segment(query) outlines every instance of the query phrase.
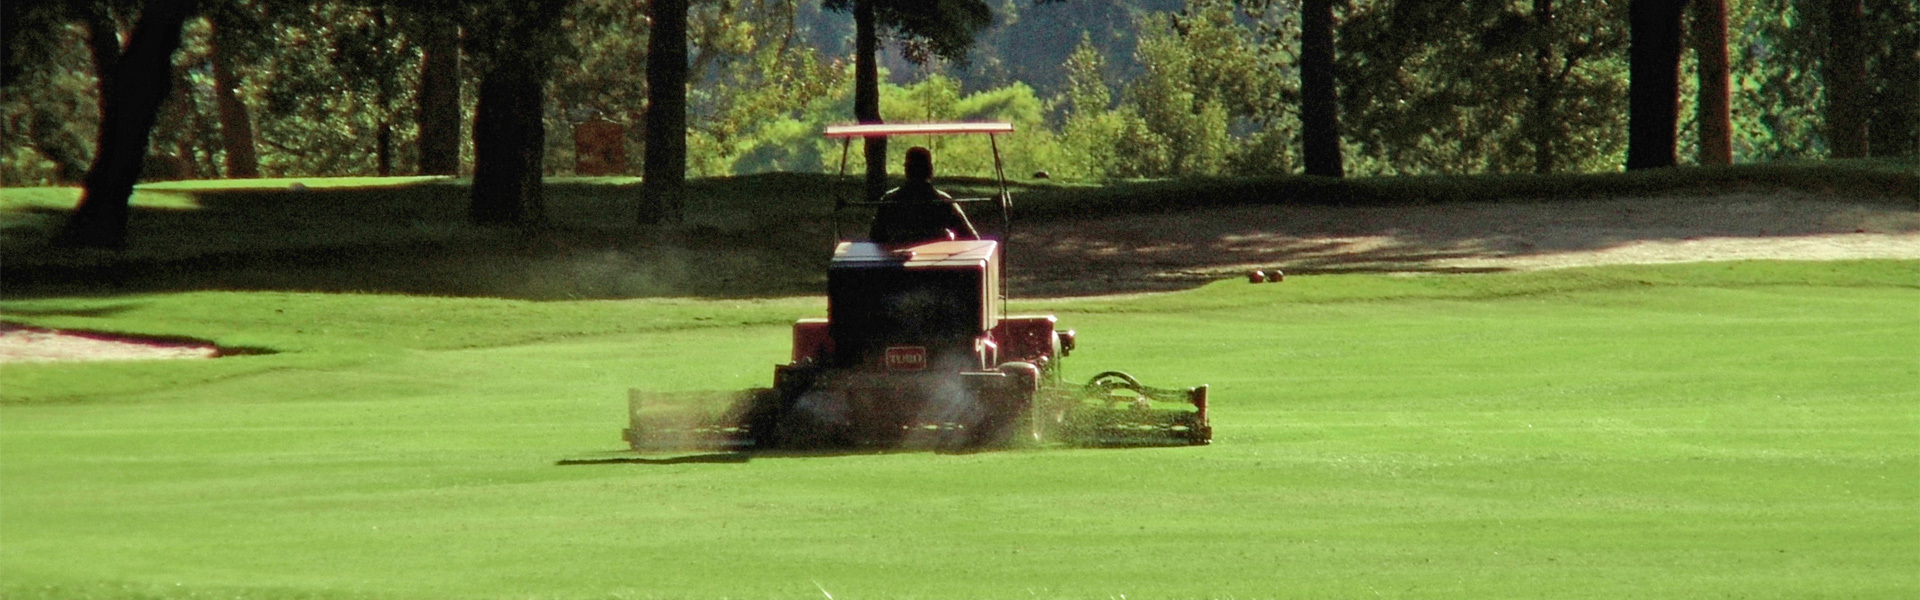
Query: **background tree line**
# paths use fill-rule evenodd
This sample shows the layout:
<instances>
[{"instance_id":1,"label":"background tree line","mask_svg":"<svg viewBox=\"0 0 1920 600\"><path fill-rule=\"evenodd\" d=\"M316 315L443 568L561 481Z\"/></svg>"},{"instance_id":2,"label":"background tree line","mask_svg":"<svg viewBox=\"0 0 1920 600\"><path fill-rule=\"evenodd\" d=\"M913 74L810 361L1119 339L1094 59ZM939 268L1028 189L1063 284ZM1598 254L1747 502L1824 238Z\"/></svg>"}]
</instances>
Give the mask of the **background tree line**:
<instances>
[{"instance_id":1,"label":"background tree line","mask_svg":"<svg viewBox=\"0 0 1920 600\"><path fill-rule=\"evenodd\" d=\"M538 177L571 172L573 124L600 118L625 125L629 173L675 168L696 176L838 168L839 153L816 135L825 124L855 120L1006 119L1021 126L1011 169L1077 179L1279 173L1392 174L1608 171L1635 165L1635 134L1647 134L1651 165L1920 153L1920 9L1906 0L1347 0L654 0L332 0L26 0L4 4L3 180L8 186L86 181L102 141L141 124L106 117L119 81L161 80L141 176L148 179L274 176L470 174L479 188L507 191L496 203L476 195L475 219L485 222L538 221ZM679 156L646 166L648 128L678 131ZM941 150L945 171L984 163L984 149L960 140ZM677 77L650 64L684 65L680 110L648 111L673 99L649 77ZM849 169L867 169L862 152Z\"/></svg>"}]
</instances>

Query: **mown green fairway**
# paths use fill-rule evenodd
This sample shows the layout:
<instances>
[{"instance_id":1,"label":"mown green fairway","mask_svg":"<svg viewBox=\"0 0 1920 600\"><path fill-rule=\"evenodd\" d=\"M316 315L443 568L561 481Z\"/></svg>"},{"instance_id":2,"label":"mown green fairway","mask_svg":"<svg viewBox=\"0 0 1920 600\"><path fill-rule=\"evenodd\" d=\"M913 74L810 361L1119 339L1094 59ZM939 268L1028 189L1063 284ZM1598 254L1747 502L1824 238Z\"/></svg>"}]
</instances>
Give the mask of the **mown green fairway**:
<instances>
[{"instance_id":1,"label":"mown green fairway","mask_svg":"<svg viewBox=\"0 0 1920 600\"><path fill-rule=\"evenodd\" d=\"M1464 276L1316 276L1261 287L1229 282L1171 295L1031 302L1081 332L1070 376L1120 368L1160 385L1214 385L1215 446L1130 450L1041 449L959 455L921 453L562 465L559 460L620 457L624 388L691 389L763 386L786 351L786 320L822 310L818 299L535 302L402 296L217 292L5 301L7 319L47 326L194 336L281 352L212 361L5 367L0 395L0 596L258 598L748 598L1781 597L1912 598L1920 594L1920 263L1872 262L1740 263Z\"/></svg>"}]
</instances>

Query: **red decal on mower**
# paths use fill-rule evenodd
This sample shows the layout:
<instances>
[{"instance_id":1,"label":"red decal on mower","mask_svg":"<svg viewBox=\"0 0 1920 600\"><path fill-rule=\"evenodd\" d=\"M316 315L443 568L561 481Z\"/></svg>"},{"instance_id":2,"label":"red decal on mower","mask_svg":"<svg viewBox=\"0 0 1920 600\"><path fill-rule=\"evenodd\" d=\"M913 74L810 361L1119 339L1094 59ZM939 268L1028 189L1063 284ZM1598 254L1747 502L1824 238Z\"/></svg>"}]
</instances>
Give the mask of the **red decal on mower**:
<instances>
[{"instance_id":1,"label":"red decal on mower","mask_svg":"<svg viewBox=\"0 0 1920 600\"><path fill-rule=\"evenodd\" d=\"M927 352L924 346L891 346L886 349L885 360L887 368L891 370L924 370L927 366Z\"/></svg>"}]
</instances>

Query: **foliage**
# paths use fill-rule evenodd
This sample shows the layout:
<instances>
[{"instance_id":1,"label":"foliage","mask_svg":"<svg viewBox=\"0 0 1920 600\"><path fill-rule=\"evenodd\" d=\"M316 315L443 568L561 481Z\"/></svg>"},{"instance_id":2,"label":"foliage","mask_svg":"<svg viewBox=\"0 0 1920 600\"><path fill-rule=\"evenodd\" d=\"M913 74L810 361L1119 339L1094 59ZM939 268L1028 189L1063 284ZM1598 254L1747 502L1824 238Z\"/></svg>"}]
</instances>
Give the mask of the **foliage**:
<instances>
[{"instance_id":1,"label":"foliage","mask_svg":"<svg viewBox=\"0 0 1920 600\"><path fill-rule=\"evenodd\" d=\"M1828 45L1826 3L1809 0L1753 0L1730 4L1729 26L1732 55L1736 161L1823 157L1827 154L1821 65ZM1877 111L1869 125L1874 155L1891 156L1920 154L1920 93L1912 82L1920 79L1920 14L1911 2L1865 2L1867 11L1862 38L1868 42L1868 78Z\"/></svg>"},{"instance_id":2,"label":"foliage","mask_svg":"<svg viewBox=\"0 0 1920 600\"><path fill-rule=\"evenodd\" d=\"M0 148L4 148L4 155L0 155L0 185L13 186L46 185L79 181L91 163L99 118L97 81L89 69L27 68L23 67L0 94L0 119L4 119L4 126L0 126ZM50 54L40 54L51 64L90 65L84 40L87 33L83 25L68 23L47 23L43 32L50 39L36 49ZM11 36L20 24L8 23L9 45L19 42Z\"/></svg>"},{"instance_id":3,"label":"foliage","mask_svg":"<svg viewBox=\"0 0 1920 600\"><path fill-rule=\"evenodd\" d=\"M1015 133L997 138L1003 167L1010 179L1023 178L1038 171L1052 171L1063 158L1054 134L1045 124L1046 105L1031 88L1021 83L963 95L956 79L944 75L934 74L906 87L883 83L880 87L882 112L901 121L1004 121L1014 124ZM826 125L851 121L843 115L853 96L851 70L825 96L809 104L799 122L808 123L803 141L811 147L816 160L805 168L837 173L841 170L842 142L819 137ZM991 177L993 173L992 143L982 135L895 138L898 144L925 146L934 151L937 177ZM867 164L858 149L847 154L846 173L863 173ZM900 175L898 164L890 164L889 171L896 176Z\"/></svg>"},{"instance_id":4,"label":"foliage","mask_svg":"<svg viewBox=\"0 0 1920 600\"><path fill-rule=\"evenodd\" d=\"M1808 23L1808 18L1824 22L1825 9L1803 10L1810 7L1784 2L1751 2L1737 8L1730 6L1730 45L1736 49L1732 57L1735 132L1734 143L1736 158L1745 155L1763 159L1818 156L1825 153L1824 136L1819 130L1821 118L1819 61L1825 41ZM1762 108L1756 111L1738 110L1744 104Z\"/></svg>"},{"instance_id":5,"label":"foliage","mask_svg":"<svg viewBox=\"0 0 1920 600\"><path fill-rule=\"evenodd\" d=\"M1296 127L1287 99L1298 97L1294 82L1285 76L1290 38L1278 24L1278 11L1239 11L1225 0L1194 0L1180 14L1141 16L1134 58L1142 72L1122 89L1117 107L1106 107L1113 94L1106 84L1105 61L1087 35L1066 62L1067 85L1060 101L1068 110L1061 126L1063 139L1075 155L1069 174L1086 178L1174 177L1274 172L1288 168L1294 158L1288 144Z\"/></svg>"},{"instance_id":6,"label":"foliage","mask_svg":"<svg viewBox=\"0 0 1920 600\"><path fill-rule=\"evenodd\" d=\"M952 65L952 72L968 90L1004 87L1016 81L1030 85L1041 98L1060 96L1067 88L1067 70L1062 67L1084 39L1112 63L1104 81L1110 86L1118 86L1138 75L1141 69L1134 56L1137 40L1136 20L1146 14L1179 10L1181 0L1074 0L1063 2L1035 2L1016 0L1000 2L995 8L996 25L981 33L966 62Z\"/></svg>"},{"instance_id":7,"label":"foliage","mask_svg":"<svg viewBox=\"0 0 1920 600\"><path fill-rule=\"evenodd\" d=\"M1865 40L1886 40L1868 59L1869 84L1873 87L1872 96L1873 113L1870 120L1870 156L1920 156L1920 86L1913 83L1920 80L1920 4L1912 2L1873 2L1868 5Z\"/></svg>"},{"instance_id":8,"label":"foliage","mask_svg":"<svg viewBox=\"0 0 1920 600\"><path fill-rule=\"evenodd\" d=\"M332 3L315 3L301 10L284 14L275 25L272 43L277 49L246 72L249 105L260 107L256 119L261 144L261 171L265 176L314 176L372 174L377 170L377 148L374 142L382 122L392 124L396 155L392 162L409 170L417 161L413 158L415 129L410 110L418 82L418 68L399 68L419 64L419 49L411 32L384 23L370 8Z\"/></svg>"},{"instance_id":9,"label":"foliage","mask_svg":"<svg viewBox=\"0 0 1920 600\"><path fill-rule=\"evenodd\" d=\"M1105 80L1106 63L1103 55L1092 45L1089 35L1083 34L1081 41L1066 61L1066 86L1062 100L1066 113L1060 136L1065 159L1057 170L1058 175L1070 178L1089 180L1119 171L1115 149L1108 141L1116 138L1121 128L1125 126L1124 114L1110 110L1112 93Z\"/></svg>"},{"instance_id":10,"label":"foliage","mask_svg":"<svg viewBox=\"0 0 1920 600\"><path fill-rule=\"evenodd\" d=\"M1340 29L1342 131L1357 152L1355 166L1362 174L1520 172L1534 171L1535 149L1524 128L1533 94L1553 92L1551 113L1533 117L1553 124L1555 162L1574 172L1616 170L1626 140L1626 1L1556 2L1552 29L1542 28L1525 6L1493 1L1457 2L1401 0L1375 3L1351 12ZM1550 50L1553 87L1543 90L1536 84L1536 52L1545 44Z\"/></svg>"},{"instance_id":11,"label":"foliage","mask_svg":"<svg viewBox=\"0 0 1920 600\"><path fill-rule=\"evenodd\" d=\"M890 118L1003 118L1019 121L1010 172L1080 179L1280 174L1298 171L1297 3L1280 0L1077 0L1057 3L991 2L991 27L971 3L955 2L959 25L936 31L938 45L898 28L884 64L893 67L883 101ZM1530 0L1357 0L1343 4L1337 37L1347 169L1355 174L1512 173L1536 171L1541 140L1549 144L1554 172L1615 171L1625 146L1625 0L1557 0L1551 29L1538 26ZM412 118L423 11L470 17L476 3L404 3L379 0L205 0L203 7L235 22L240 98L253 113L264 176L355 175L376 172L382 124L391 129L393 163L410 173L417 135ZM816 139L822 125L849 121L848 19L808 0L695 0L690 9L689 167L698 176L838 168L838 150ZM137 2L102 0L53 3L8 2L4 95L0 93L0 181L9 186L74 183L91 161L97 129L97 84L87 47L89 11L124 33ZM1825 11L1811 0L1731 0L1729 6L1735 161L1754 162L1826 156L1820 72L1826 46ZM567 175L573 166L572 125L598 116L627 126L629 160L640 158L647 23L643 5L617 0L578 0L566 14L546 110L547 175ZM1912 154L1920 137L1919 24L1911 2L1867 2L1868 72L1876 109L1870 130L1874 155ZM223 160L205 24L193 22L175 59L180 85L161 111L151 177L218 177ZM1681 80L1680 156L1692 161L1692 60ZM477 63L468 61L463 123L471 123ZM952 167L979 165L975 148L951 148ZM1550 86L1538 86L1542 48L1552 64ZM960 106L973 96L999 98L991 109ZM959 32L974 36L970 46L956 46Z\"/></svg>"},{"instance_id":12,"label":"foliage","mask_svg":"<svg viewBox=\"0 0 1920 600\"><path fill-rule=\"evenodd\" d=\"M779 140L791 152L803 152L813 144L791 137L796 116L847 79L848 73L813 49L794 45L793 3L764 0L757 13L742 13L729 22L701 25L714 42L702 50L704 83L690 89L689 170L699 176L720 176L780 169L811 168L812 161L769 159L771 163L747 168L754 160L746 158L758 148L777 153L780 149L767 147L770 140ZM732 38L724 45L717 42L722 33Z\"/></svg>"},{"instance_id":13,"label":"foliage","mask_svg":"<svg viewBox=\"0 0 1920 600\"><path fill-rule=\"evenodd\" d=\"M795 43L795 0L700 1L690 2L688 29L690 57L688 169L696 177L735 174L733 164L771 143L761 132L774 136L791 128L787 124L810 100L834 85L842 72L815 49ZM595 117L627 125L628 159L637 161L645 148L642 127L645 104L646 14L635 3L611 0L582 0L564 28L573 48L556 63L555 100L549 107L549 173L568 173L574 161L570 126ZM792 161L764 158L747 160L750 165L761 159L775 165L791 165ZM765 170L751 167L740 172Z\"/></svg>"},{"instance_id":14,"label":"foliage","mask_svg":"<svg viewBox=\"0 0 1920 600\"><path fill-rule=\"evenodd\" d=\"M904 57L915 64L924 64L936 57L949 60L964 61L973 47L980 32L993 24L991 9L983 0L823 0L823 6L831 10L849 14L854 12L856 3L872 3L875 19L883 37L891 38L901 44Z\"/></svg>"},{"instance_id":15,"label":"foliage","mask_svg":"<svg viewBox=\"0 0 1920 600\"><path fill-rule=\"evenodd\" d=\"M644 69L648 39L646 14L637 3L614 0L578 0L562 21L561 30L567 38L566 50L554 58L551 102L547 103L548 145L546 169L549 174L569 172L575 160L571 126L593 119L603 119L626 125L626 157L635 162L642 156L643 141L641 129L646 101Z\"/></svg>"},{"instance_id":16,"label":"foliage","mask_svg":"<svg viewBox=\"0 0 1920 600\"><path fill-rule=\"evenodd\" d=\"M1133 106L1148 132L1148 140L1128 140L1151 145L1158 160L1141 165L1143 176L1181 176L1218 174L1227 150L1227 114L1222 104L1199 77L1213 66L1202 64L1185 42L1210 42L1202 36L1177 34L1169 18L1152 17L1142 27L1142 35L1137 51L1145 73L1128 84L1122 101ZM1118 152L1129 153L1124 145Z\"/></svg>"}]
</instances>

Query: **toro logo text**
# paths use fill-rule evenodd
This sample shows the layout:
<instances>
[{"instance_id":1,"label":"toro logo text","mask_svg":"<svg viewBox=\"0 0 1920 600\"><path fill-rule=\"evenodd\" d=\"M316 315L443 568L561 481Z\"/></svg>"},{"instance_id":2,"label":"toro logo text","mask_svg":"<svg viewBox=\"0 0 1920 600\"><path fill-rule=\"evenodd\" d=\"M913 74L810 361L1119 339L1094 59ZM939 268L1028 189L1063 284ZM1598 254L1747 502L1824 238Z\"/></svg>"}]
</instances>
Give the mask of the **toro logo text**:
<instances>
[{"instance_id":1,"label":"toro logo text","mask_svg":"<svg viewBox=\"0 0 1920 600\"><path fill-rule=\"evenodd\" d=\"M889 346L885 354L885 365L890 370L909 370L913 371L924 370L927 366L927 349L923 346Z\"/></svg>"}]
</instances>

